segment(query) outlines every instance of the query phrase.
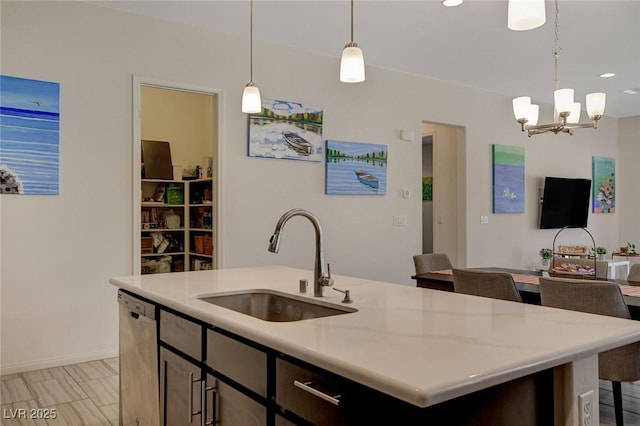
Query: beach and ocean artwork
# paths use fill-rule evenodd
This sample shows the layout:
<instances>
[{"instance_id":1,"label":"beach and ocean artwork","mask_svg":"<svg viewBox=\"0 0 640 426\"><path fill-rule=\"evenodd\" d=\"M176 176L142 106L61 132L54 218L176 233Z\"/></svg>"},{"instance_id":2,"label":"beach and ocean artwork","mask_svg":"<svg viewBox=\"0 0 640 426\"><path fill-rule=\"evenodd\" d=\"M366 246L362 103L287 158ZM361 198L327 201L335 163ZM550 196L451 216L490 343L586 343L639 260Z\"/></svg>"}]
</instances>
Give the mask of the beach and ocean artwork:
<instances>
[{"instance_id":1,"label":"beach and ocean artwork","mask_svg":"<svg viewBox=\"0 0 640 426\"><path fill-rule=\"evenodd\" d=\"M592 180L593 184L592 213L615 213L615 159L611 158L594 156L592 159Z\"/></svg>"},{"instance_id":2,"label":"beach and ocean artwork","mask_svg":"<svg viewBox=\"0 0 640 426\"><path fill-rule=\"evenodd\" d=\"M59 194L59 126L60 122L59 105L59 83L27 79L2 75L0 79L0 194L55 195Z\"/></svg>"},{"instance_id":3,"label":"beach and ocean artwork","mask_svg":"<svg viewBox=\"0 0 640 426\"><path fill-rule=\"evenodd\" d=\"M387 145L364 143L359 143L327 140L326 145L326 194L333 195L386 195L387 185L387 156L388 150Z\"/></svg>"},{"instance_id":4,"label":"beach and ocean artwork","mask_svg":"<svg viewBox=\"0 0 640 426\"><path fill-rule=\"evenodd\" d=\"M492 147L493 169L493 213L524 213L525 167L524 147L499 145L495 144Z\"/></svg>"},{"instance_id":5,"label":"beach and ocean artwork","mask_svg":"<svg viewBox=\"0 0 640 426\"><path fill-rule=\"evenodd\" d=\"M298 102L268 99L262 98L262 113L249 115L248 148L248 155L252 157L258 157L321 162L323 157L322 131L323 119L323 108L304 105Z\"/></svg>"}]
</instances>

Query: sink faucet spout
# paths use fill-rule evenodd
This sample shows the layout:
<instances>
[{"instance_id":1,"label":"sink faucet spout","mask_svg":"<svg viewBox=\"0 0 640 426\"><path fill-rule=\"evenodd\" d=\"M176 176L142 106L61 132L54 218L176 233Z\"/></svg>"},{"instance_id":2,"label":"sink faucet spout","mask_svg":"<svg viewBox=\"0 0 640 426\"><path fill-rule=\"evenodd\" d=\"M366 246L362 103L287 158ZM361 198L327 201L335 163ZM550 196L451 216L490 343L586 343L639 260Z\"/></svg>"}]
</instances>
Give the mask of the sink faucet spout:
<instances>
[{"instance_id":1,"label":"sink faucet spout","mask_svg":"<svg viewBox=\"0 0 640 426\"><path fill-rule=\"evenodd\" d=\"M306 210L298 208L294 208L284 213L277 222L275 230L270 239L268 250L273 253L278 253L279 249L281 233L285 225L291 217L300 216L307 218L313 225L315 232L315 239L316 245L315 250L314 281L314 296L319 297L325 296L325 287L332 286L334 281L330 274L325 266L323 250L323 243L322 230L318 220L313 214Z\"/></svg>"}]
</instances>

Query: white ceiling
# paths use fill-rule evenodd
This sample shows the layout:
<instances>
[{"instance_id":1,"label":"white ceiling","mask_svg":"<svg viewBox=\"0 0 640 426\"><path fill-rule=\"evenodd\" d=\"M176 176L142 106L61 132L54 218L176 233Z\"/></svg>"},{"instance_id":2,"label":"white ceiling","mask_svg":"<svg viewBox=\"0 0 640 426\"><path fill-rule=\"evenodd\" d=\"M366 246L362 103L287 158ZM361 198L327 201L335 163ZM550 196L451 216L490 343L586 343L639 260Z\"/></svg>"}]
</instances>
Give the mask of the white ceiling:
<instances>
[{"instance_id":1,"label":"white ceiling","mask_svg":"<svg viewBox=\"0 0 640 426\"><path fill-rule=\"evenodd\" d=\"M511 96L531 95L533 103L553 103L553 82L554 2L546 2L547 23L541 27L530 31L516 32L507 29L507 0L467 0L459 7L444 7L439 0L356 0L354 14L355 40L364 51L366 65L405 72ZM559 75L560 86L575 88L576 101L581 101L584 111L584 98L587 93L601 91L608 93L605 115L619 118L640 115L640 94L633 95L622 93L626 89L640 89L640 0L560 0L559 5L559 42L560 46ZM350 0L254 0L254 39L337 58L350 38ZM92 3L125 11L211 29L248 38L249 30L249 0L210 1L96 1ZM616 72L616 77L605 79L598 76L605 72ZM338 79L338 61L336 61L336 79Z\"/></svg>"}]
</instances>

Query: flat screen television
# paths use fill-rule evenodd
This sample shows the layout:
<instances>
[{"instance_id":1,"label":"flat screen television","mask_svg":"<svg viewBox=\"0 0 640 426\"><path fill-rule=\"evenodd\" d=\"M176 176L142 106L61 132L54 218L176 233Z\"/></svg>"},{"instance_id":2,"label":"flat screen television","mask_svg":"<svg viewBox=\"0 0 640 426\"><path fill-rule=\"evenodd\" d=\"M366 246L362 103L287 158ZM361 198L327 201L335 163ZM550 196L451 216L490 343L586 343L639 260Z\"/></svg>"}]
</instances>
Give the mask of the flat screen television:
<instances>
[{"instance_id":1,"label":"flat screen television","mask_svg":"<svg viewBox=\"0 0 640 426\"><path fill-rule=\"evenodd\" d=\"M567 227L586 227L588 217L591 183L591 179L571 178L546 177L545 182L542 202L540 222L540 229L553 229Z\"/></svg>"}]
</instances>

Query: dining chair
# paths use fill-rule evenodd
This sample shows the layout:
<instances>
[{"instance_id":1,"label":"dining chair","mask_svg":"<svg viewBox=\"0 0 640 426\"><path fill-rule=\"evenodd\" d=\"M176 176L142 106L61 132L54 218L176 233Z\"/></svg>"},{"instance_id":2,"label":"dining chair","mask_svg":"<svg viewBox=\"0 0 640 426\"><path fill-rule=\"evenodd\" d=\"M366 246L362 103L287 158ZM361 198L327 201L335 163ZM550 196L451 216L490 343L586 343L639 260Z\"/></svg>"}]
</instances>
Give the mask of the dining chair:
<instances>
[{"instance_id":1,"label":"dining chair","mask_svg":"<svg viewBox=\"0 0 640 426\"><path fill-rule=\"evenodd\" d=\"M627 282L628 281L632 283L640 283L640 263L636 263L631 265L627 278Z\"/></svg>"},{"instance_id":2,"label":"dining chair","mask_svg":"<svg viewBox=\"0 0 640 426\"><path fill-rule=\"evenodd\" d=\"M631 319L631 317L620 288L616 283L606 281L588 280L548 277L540 277L541 304L545 306L602 315ZM632 382L640 379L640 341L598 354L599 374L600 379L611 381L613 390L615 415L617 426L623 425L622 393L621 382Z\"/></svg>"},{"instance_id":3,"label":"dining chair","mask_svg":"<svg viewBox=\"0 0 640 426\"><path fill-rule=\"evenodd\" d=\"M447 254L443 253L427 253L413 256L416 274L428 273L428 272L440 270L452 269L453 267L449 258Z\"/></svg>"},{"instance_id":4,"label":"dining chair","mask_svg":"<svg viewBox=\"0 0 640 426\"><path fill-rule=\"evenodd\" d=\"M464 269L453 269L453 274L454 292L460 293L517 302L522 302L522 298L516 287L515 283L511 274L503 272L493 272Z\"/></svg>"}]
</instances>

